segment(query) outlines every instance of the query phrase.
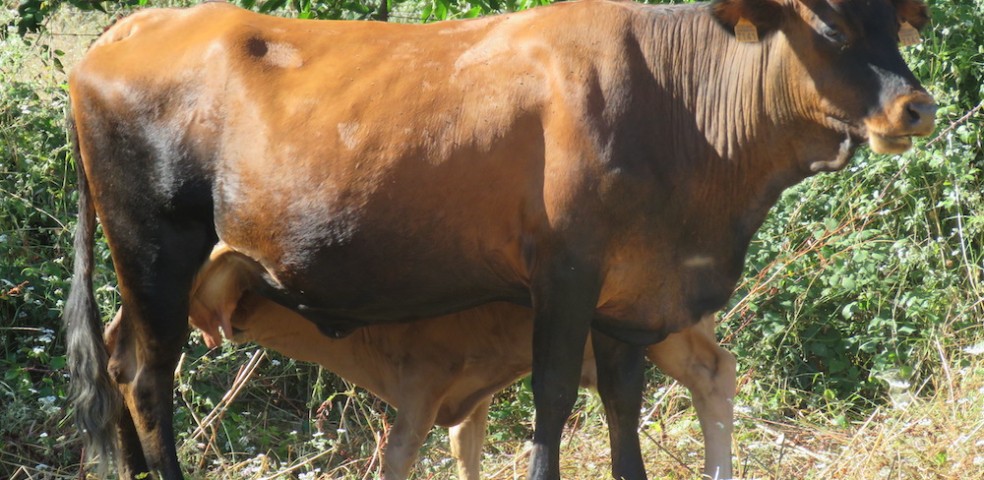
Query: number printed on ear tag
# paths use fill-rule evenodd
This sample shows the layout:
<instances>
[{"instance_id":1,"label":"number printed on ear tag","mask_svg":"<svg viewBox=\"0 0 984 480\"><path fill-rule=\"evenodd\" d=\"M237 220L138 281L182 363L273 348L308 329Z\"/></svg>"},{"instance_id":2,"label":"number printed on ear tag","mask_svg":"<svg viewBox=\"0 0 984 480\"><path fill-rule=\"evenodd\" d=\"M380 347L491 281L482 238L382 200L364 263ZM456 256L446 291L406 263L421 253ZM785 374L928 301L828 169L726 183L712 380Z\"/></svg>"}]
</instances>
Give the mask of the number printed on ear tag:
<instances>
[{"instance_id":1,"label":"number printed on ear tag","mask_svg":"<svg viewBox=\"0 0 984 480\"><path fill-rule=\"evenodd\" d=\"M745 43L754 43L759 41L759 38L756 26L743 17L740 17L734 28L735 37L738 42Z\"/></svg>"},{"instance_id":2,"label":"number printed on ear tag","mask_svg":"<svg viewBox=\"0 0 984 480\"><path fill-rule=\"evenodd\" d=\"M903 22L900 27L899 32L899 40L901 45L906 46L915 45L921 43L922 39L919 31L908 22Z\"/></svg>"}]
</instances>

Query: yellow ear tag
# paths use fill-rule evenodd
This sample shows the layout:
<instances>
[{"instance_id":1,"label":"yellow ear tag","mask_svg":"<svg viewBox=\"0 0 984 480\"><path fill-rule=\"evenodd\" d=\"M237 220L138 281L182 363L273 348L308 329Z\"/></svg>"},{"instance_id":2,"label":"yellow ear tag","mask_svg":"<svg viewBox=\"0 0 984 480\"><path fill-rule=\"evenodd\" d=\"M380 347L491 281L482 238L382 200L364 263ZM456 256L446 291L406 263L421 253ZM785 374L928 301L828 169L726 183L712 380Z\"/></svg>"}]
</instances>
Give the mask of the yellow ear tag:
<instances>
[{"instance_id":1,"label":"yellow ear tag","mask_svg":"<svg viewBox=\"0 0 984 480\"><path fill-rule=\"evenodd\" d=\"M758 37L757 27L748 20L743 17L740 17L734 28L735 37L738 42L745 43L754 43L759 41L759 35Z\"/></svg>"},{"instance_id":2,"label":"yellow ear tag","mask_svg":"<svg viewBox=\"0 0 984 480\"><path fill-rule=\"evenodd\" d=\"M908 22L902 22L899 31L899 40L901 45L906 46L912 46L921 43L922 39L919 31Z\"/></svg>"}]
</instances>

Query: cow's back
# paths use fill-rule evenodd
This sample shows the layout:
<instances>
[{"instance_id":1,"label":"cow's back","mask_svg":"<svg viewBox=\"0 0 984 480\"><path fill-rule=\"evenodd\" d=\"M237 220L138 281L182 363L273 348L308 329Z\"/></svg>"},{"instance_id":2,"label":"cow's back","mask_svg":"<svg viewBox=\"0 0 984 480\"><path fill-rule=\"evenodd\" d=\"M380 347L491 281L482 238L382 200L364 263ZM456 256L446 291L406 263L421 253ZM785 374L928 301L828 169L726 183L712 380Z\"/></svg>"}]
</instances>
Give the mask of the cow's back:
<instances>
[{"instance_id":1,"label":"cow's back","mask_svg":"<svg viewBox=\"0 0 984 480\"><path fill-rule=\"evenodd\" d=\"M525 301L536 247L570 216L588 176L599 173L584 167L593 161L592 124L621 102L619 85L625 78L616 43L625 38L623 5L591 1L579 7L565 5L484 19L419 26L358 22L312 22L262 16L223 4L206 4L192 9L144 11L116 24L96 44L72 75L73 100L102 104L102 109L84 108L79 123L84 136L88 115L105 115L92 123L112 123L148 153L144 173L124 172L165 205L195 201L214 218L218 238L266 266L277 288L295 295L288 302L347 317L407 318L436 314L495 299ZM135 168L93 159L108 171ZM591 29L570 27L590 21ZM184 195L208 189L211 195Z\"/></svg>"}]
</instances>

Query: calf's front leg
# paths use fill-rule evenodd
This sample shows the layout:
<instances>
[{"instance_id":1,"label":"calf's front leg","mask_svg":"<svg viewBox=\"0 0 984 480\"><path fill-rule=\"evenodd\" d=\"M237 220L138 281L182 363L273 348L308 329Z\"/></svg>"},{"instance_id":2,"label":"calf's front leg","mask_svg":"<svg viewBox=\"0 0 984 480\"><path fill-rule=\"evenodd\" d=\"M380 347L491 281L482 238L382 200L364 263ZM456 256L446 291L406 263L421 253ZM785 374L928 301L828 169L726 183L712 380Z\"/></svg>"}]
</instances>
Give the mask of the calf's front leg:
<instances>
[{"instance_id":1,"label":"calf's front leg","mask_svg":"<svg viewBox=\"0 0 984 480\"><path fill-rule=\"evenodd\" d=\"M419 451L435 422L440 401L431 395L406 395L404 401L400 401L395 423L388 436L384 452L383 465L383 480L405 480L409 475L410 471L418 456ZM411 379L406 379L404 392L414 392L413 383L424 385L425 381L415 382Z\"/></svg>"},{"instance_id":2,"label":"calf's front leg","mask_svg":"<svg viewBox=\"0 0 984 480\"><path fill-rule=\"evenodd\" d=\"M457 425L451 427L449 432L452 455L457 459L458 480L480 480L480 469L482 448L486 432L488 412L493 397L489 396L478 404L471 414L463 421Z\"/></svg>"}]
</instances>

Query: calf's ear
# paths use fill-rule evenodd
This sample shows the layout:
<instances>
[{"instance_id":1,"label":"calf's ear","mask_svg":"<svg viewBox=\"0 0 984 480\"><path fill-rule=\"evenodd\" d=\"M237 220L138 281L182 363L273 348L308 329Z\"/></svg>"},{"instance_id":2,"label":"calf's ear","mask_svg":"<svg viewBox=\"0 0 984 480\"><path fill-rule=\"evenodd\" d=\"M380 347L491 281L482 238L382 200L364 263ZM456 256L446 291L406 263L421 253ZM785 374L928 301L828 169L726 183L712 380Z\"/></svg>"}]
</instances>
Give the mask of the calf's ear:
<instances>
[{"instance_id":1,"label":"calf's ear","mask_svg":"<svg viewBox=\"0 0 984 480\"><path fill-rule=\"evenodd\" d=\"M893 0L900 23L907 22L918 30L921 30L929 21L929 14L926 4L921 0Z\"/></svg>"},{"instance_id":2,"label":"calf's ear","mask_svg":"<svg viewBox=\"0 0 984 480\"><path fill-rule=\"evenodd\" d=\"M757 32L757 38L763 38L779 29L783 16L783 8L780 0L715 0L712 4L712 16L728 31L735 35L737 26L739 39L741 40L743 29L754 28Z\"/></svg>"}]
</instances>

